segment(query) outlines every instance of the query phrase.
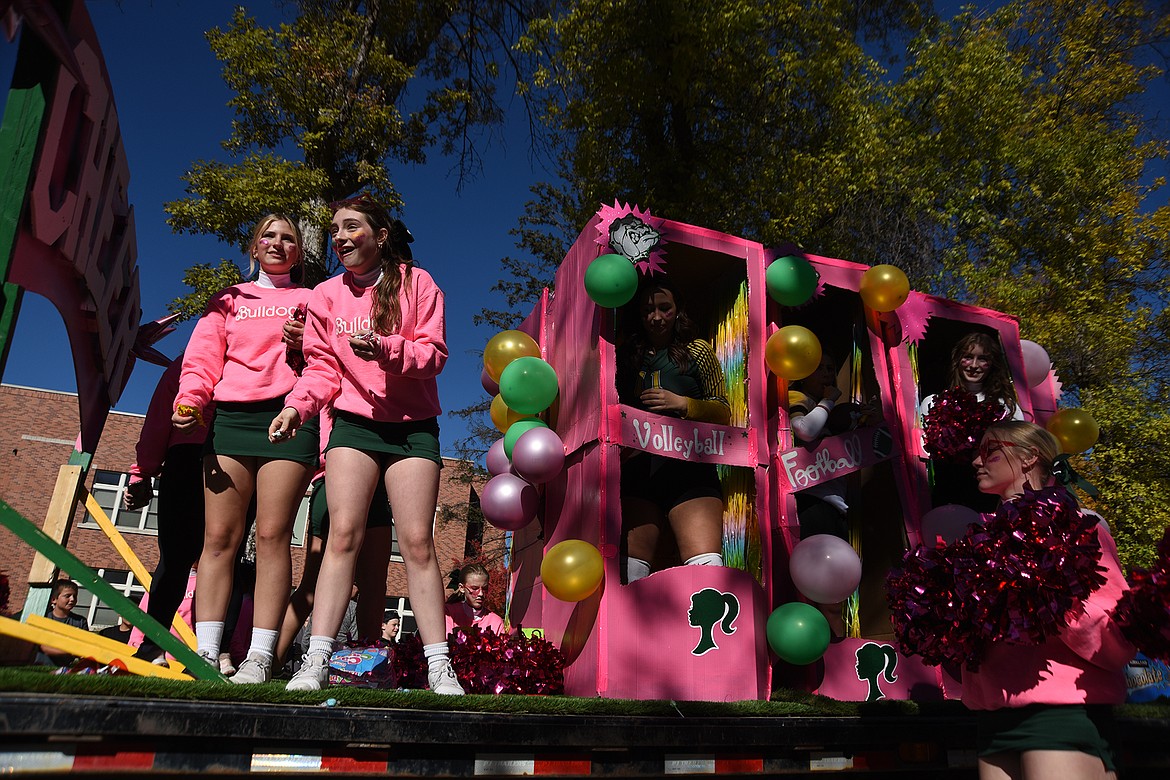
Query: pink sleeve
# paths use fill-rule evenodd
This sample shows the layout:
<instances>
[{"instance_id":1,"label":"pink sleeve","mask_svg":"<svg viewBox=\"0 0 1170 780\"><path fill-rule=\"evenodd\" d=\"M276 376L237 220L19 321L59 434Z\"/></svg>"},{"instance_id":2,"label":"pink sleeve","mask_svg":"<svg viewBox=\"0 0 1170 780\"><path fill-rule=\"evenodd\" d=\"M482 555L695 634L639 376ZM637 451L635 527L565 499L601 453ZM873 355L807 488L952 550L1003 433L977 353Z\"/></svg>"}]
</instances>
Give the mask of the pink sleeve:
<instances>
[{"instance_id":1,"label":"pink sleeve","mask_svg":"<svg viewBox=\"0 0 1170 780\"><path fill-rule=\"evenodd\" d=\"M1110 615L1127 586L1119 561L1115 543L1103 522L1096 525L1102 552L1100 563L1105 570L1106 581L1084 601L1083 608L1058 635L1061 641L1075 653L1086 661L1104 669L1119 670L1133 658L1136 650L1124 637Z\"/></svg>"},{"instance_id":2,"label":"pink sleeve","mask_svg":"<svg viewBox=\"0 0 1170 780\"><path fill-rule=\"evenodd\" d=\"M206 312L196 325L184 354L178 392L174 400L173 411L180 405L190 405L201 411L207 408L212 398L215 386L222 377L226 350L227 292L222 290L210 299Z\"/></svg>"},{"instance_id":3,"label":"pink sleeve","mask_svg":"<svg viewBox=\"0 0 1170 780\"><path fill-rule=\"evenodd\" d=\"M448 356L445 340L445 317L443 292L428 277L422 278L417 277L412 292L414 317L413 338L408 339L399 334L379 337L379 365L388 373L418 379L428 379L436 376L442 371Z\"/></svg>"},{"instance_id":4,"label":"pink sleeve","mask_svg":"<svg viewBox=\"0 0 1170 780\"><path fill-rule=\"evenodd\" d=\"M499 615L493 612L489 612L483 616L480 622L481 629L490 630L498 634L504 634L505 632L503 620Z\"/></svg>"},{"instance_id":5,"label":"pink sleeve","mask_svg":"<svg viewBox=\"0 0 1170 780\"><path fill-rule=\"evenodd\" d=\"M131 481L139 481L146 477L154 477L159 475L169 447L173 430L171 419L182 366L182 355L167 367L159 381L150 402L136 448L136 462L130 467Z\"/></svg>"},{"instance_id":6,"label":"pink sleeve","mask_svg":"<svg viewBox=\"0 0 1170 780\"><path fill-rule=\"evenodd\" d=\"M316 291L308 302L302 350L307 364L295 386L286 397L284 406L296 409L302 422L318 414L322 408L332 401L339 391L341 382L341 365L333 350L330 338L330 314L325 298Z\"/></svg>"}]
</instances>

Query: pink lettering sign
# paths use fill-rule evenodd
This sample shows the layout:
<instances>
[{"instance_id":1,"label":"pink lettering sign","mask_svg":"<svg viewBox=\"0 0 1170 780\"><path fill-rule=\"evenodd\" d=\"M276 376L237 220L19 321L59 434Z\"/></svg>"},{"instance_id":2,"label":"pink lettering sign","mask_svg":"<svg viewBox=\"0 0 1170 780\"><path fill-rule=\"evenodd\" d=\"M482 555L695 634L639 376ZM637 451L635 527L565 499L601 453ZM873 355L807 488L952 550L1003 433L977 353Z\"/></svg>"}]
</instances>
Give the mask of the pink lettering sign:
<instances>
[{"instance_id":1,"label":"pink lettering sign","mask_svg":"<svg viewBox=\"0 0 1170 780\"><path fill-rule=\"evenodd\" d=\"M781 467L779 471L781 479L789 491L796 492L854 472L882 461L895 454L895 442L886 426L862 428L819 440L814 447L792 449L779 453L778 458Z\"/></svg>"},{"instance_id":2,"label":"pink lettering sign","mask_svg":"<svg viewBox=\"0 0 1170 780\"><path fill-rule=\"evenodd\" d=\"M739 466L755 466L758 448L755 430L686 420L652 413L624 405L610 406L610 429L618 431L621 445L688 461Z\"/></svg>"}]
</instances>

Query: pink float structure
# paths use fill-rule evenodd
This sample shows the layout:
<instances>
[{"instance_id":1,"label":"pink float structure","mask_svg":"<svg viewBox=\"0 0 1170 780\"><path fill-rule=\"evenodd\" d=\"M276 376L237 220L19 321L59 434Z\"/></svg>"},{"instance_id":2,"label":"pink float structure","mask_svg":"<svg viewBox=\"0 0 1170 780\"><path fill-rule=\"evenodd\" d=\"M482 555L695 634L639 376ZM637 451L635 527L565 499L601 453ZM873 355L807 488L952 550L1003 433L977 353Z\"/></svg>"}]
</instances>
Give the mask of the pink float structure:
<instances>
[{"instance_id":1,"label":"pink float structure","mask_svg":"<svg viewBox=\"0 0 1170 780\"><path fill-rule=\"evenodd\" d=\"M794 247L767 248L756 242L664 219L616 203L601 209L572 246L555 276L555 296L547 291L520 328L533 337L558 376L560 394L548 421L564 443L567 455L562 473L544 487L538 520L512 534L511 624L541 629L566 655L566 693L592 697L709 700L766 699L775 686L800 687L840 699L929 698L957 695L954 681L942 671L897 653L882 588L887 572L920 537L922 516L932 507L918 409L922 395L943 390L951 345L970 329L993 333L1002 344L1025 416L1042 424L1054 410L1059 384L1052 372L1039 386L1027 388L1017 322L1007 315L913 292L900 308L883 314L867 309L858 292L867 265L805 254ZM622 216L639 218L659 235L652 252L638 257L641 272L665 272L685 295L701 335L712 342L725 372L732 424L721 426L656 415L620 403L615 385L616 349L626 323L619 311L598 307L585 291L585 270L597 256L620 249L609 245L609 225ZM622 584L620 462L623 447L719 465L724 492L724 567L681 566L667 557L655 562L655 574L627 585ZM849 480L851 541L863 559L863 578L847 612L852 636L832 642L821 660L804 668L787 665L771 652L765 634L766 617L779 605L801 599L788 572L788 556L800 538L795 494L829 475ZM763 352L768 335L790 323L809 327L842 367L838 380L858 402L875 401L883 420L802 446L794 440L788 421L788 385L768 371ZM540 584L543 551L568 538L596 544L604 560L604 582L592 596L576 604L556 600ZM773 260L789 254L807 259L821 277L815 295L799 308L782 307L768 297L764 273Z\"/></svg>"}]
</instances>

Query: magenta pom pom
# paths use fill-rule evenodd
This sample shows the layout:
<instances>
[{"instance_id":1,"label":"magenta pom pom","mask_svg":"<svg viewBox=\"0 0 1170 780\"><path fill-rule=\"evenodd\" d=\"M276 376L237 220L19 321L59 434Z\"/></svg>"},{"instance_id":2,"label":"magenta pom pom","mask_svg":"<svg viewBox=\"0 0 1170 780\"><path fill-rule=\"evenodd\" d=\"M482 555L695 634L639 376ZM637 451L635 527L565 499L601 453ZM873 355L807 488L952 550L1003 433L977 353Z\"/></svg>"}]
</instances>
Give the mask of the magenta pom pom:
<instances>
[{"instance_id":1,"label":"magenta pom pom","mask_svg":"<svg viewBox=\"0 0 1170 780\"><path fill-rule=\"evenodd\" d=\"M1113 614L1123 634L1146 656L1170 663L1170 528L1167 528L1157 547L1157 560L1152 568L1135 570L1130 578L1131 588L1122 596Z\"/></svg>"},{"instance_id":2,"label":"magenta pom pom","mask_svg":"<svg viewBox=\"0 0 1170 780\"><path fill-rule=\"evenodd\" d=\"M990 399L980 402L974 394L959 388L950 388L936 395L930 410L924 418L924 448L931 457L946 462L968 464L972 462L983 436L990 425L1006 416L1006 407L998 401Z\"/></svg>"}]
</instances>

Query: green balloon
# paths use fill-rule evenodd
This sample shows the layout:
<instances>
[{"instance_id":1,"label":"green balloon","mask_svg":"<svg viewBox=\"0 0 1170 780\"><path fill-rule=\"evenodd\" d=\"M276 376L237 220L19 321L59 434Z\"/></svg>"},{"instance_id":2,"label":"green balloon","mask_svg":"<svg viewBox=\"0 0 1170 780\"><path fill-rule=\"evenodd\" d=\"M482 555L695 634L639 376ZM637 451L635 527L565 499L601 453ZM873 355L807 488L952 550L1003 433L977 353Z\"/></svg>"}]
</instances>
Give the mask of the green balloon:
<instances>
[{"instance_id":1,"label":"green balloon","mask_svg":"<svg viewBox=\"0 0 1170 780\"><path fill-rule=\"evenodd\" d=\"M500 395L508 408L521 415L532 415L540 413L549 407L555 399L559 390L557 377L554 369L545 361L536 357L523 356L515 359L505 367L499 378Z\"/></svg>"},{"instance_id":2,"label":"green balloon","mask_svg":"<svg viewBox=\"0 0 1170 780\"><path fill-rule=\"evenodd\" d=\"M513 450L517 442L521 435L534 428L541 427L548 428L547 424L541 420L537 419L523 419L517 421L510 425L504 436L504 451L510 462L512 456Z\"/></svg>"},{"instance_id":3,"label":"green balloon","mask_svg":"<svg viewBox=\"0 0 1170 780\"><path fill-rule=\"evenodd\" d=\"M808 301L815 291L819 280L818 273L807 260L794 256L786 256L773 261L766 270L766 283L769 294L775 301L785 306L798 306Z\"/></svg>"},{"instance_id":4,"label":"green balloon","mask_svg":"<svg viewBox=\"0 0 1170 780\"><path fill-rule=\"evenodd\" d=\"M827 619L815 606L801 602L790 602L779 607L768 617L766 628L767 639L771 648L782 660L795 665L811 664L822 657L829 645L831 634Z\"/></svg>"},{"instance_id":5,"label":"green balloon","mask_svg":"<svg viewBox=\"0 0 1170 780\"><path fill-rule=\"evenodd\" d=\"M632 299L638 288L638 272L636 266L623 256L618 254L605 254L594 259L586 269L584 283L588 295L597 305L607 308L616 308L624 305Z\"/></svg>"}]
</instances>

